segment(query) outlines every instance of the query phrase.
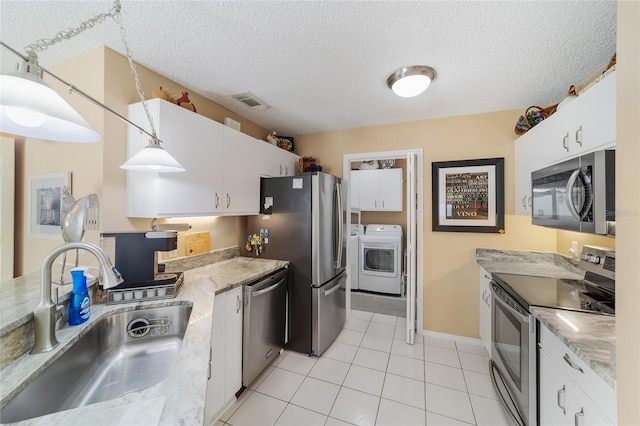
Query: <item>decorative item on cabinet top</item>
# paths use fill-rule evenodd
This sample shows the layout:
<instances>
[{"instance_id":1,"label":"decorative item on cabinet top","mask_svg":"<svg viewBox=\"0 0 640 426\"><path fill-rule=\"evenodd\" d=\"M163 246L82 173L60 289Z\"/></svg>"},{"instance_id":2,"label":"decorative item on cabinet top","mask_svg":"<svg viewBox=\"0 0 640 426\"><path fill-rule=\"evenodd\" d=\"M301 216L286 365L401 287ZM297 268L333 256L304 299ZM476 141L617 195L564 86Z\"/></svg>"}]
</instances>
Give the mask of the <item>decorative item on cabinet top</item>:
<instances>
[{"instance_id":1,"label":"decorative item on cabinet top","mask_svg":"<svg viewBox=\"0 0 640 426\"><path fill-rule=\"evenodd\" d=\"M556 112L558 104L556 104L543 108L536 106L530 106L525 112L525 114L520 116L515 126L514 130L516 135L522 135L551 115Z\"/></svg>"},{"instance_id":2,"label":"decorative item on cabinet top","mask_svg":"<svg viewBox=\"0 0 640 426\"><path fill-rule=\"evenodd\" d=\"M322 166L318 164L316 159L314 157L304 156L299 159L298 162L297 172L300 173L307 172L311 172L322 171Z\"/></svg>"},{"instance_id":3,"label":"decorative item on cabinet top","mask_svg":"<svg viewBox=\"0 0 640 426\"><path fill-rule=\"evenodd\" d=\"M161 85L158 89L153 89L152 92L152 98L157 98L165 100L174 104L176 104L177 103L175 97L172 96L168 91L163 89Z\"/></svg>"},{"instance_id":4,"label":"decorative item on cabinet top","mask_svg":"<svg viewBox=\"0 0 640 426\"><path fill-rule=\"evenodd\" d=\"M282 149L284 149L290 152L294 152L294 138L285 136L277 136L275 131L272 131L266 138L267 142L271 143L273 145L277 146Z\"/></svg>"},{"instance_id":5,"label":"decorative item on cabinet top","mask_svg":"<svg viewBox=\"0 0 640 426\"><path fill-rule=\"evenodd\" d=\"M162 85L157 89L152 89L152 98L159 98L174 104L176 104L184 108L194 112L197 112L196 106L191 102L188 96L188 92L182 91L180 97L176 99L176 97L171 95L167 90L162 89Z\"/></svg>"}]
</instances>

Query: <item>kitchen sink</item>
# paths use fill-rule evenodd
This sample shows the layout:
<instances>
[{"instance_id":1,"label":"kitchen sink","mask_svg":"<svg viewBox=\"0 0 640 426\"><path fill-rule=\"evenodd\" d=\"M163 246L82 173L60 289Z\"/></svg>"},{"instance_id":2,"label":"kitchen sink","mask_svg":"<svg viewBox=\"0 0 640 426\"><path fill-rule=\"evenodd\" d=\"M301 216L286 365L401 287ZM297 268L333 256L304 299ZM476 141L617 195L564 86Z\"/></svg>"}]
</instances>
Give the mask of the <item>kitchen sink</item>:
<instances>
[{"instance_id":1,"label":"kitchen sink","mask_svg":"<svg viewBox=\"0 0 640 426\"><path fill-rule=\"evenodd\" d=\"M192 309L192 304L183 304L115 313L99 320L59 358L50 365L0 410L0 422L9 423L109 400L149 388L167 378L175 366Z\"/></svg>"}]
</instances>

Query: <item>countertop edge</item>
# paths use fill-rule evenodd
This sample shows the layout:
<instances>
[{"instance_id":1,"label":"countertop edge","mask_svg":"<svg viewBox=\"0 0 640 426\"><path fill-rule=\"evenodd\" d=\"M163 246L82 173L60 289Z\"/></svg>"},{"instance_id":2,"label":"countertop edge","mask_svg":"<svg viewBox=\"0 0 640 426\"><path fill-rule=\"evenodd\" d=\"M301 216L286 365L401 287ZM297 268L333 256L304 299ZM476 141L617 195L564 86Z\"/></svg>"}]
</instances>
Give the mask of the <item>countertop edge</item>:
<instances>
[{"instance_id":1,"label":"countertop edge","mask_svg":"<svg viewBox=\"0 0 640 426\"><path fill-rule=\"evenodd\" d=\"M76 327L64 327L56 333L62 345L48 353L32 356L26 354L0 373L3 383L0 395L1 400L7 400L20 391L22 383L30 377L36 376L80 338L82 333L103 316L116 312L187 303L192 303L193 307L176 366L167 379L141 392L134 392L119 398L22 421L14 424L38 425L87 421L88 417L108 414L115 424L129 424L136 419L144 419L143 424L165 425L184 424L203 424L207 381L207 372L215 295L252 281L287 266L289 262L258 258L237 257L232 259L185 271L185 282L176 298L127 304L109 305L92 305L92 316L88 322Z\"/></svg>"},{"instance_id":2,"label":"countertop edge","mask_svg":"<svg viewBox=\"0 0 640 426\"><path fill-rule=\"evenodd\" d=\"M538 307L532 307L532 313L541 323L568 347L577 356L583 361L600 377L612 388L616 390L616 383L615 370L612 371L611 365L610 344L613 340L590 333L584 339L573 336L579 334L571 330L569 325L565 322L567 317L570 319L583 320L589 322L597 322L597 328L605 327L603 328L613 329L615 334L615 317L588 313L562 310L558 309ZM609 357L602 356L601 352L606 353L606 346L609 346ZM562 313L565 321L556 316L558 313ZM592 344L596 339L600 344L594 347Z\"/></svg>"}]
</instances>

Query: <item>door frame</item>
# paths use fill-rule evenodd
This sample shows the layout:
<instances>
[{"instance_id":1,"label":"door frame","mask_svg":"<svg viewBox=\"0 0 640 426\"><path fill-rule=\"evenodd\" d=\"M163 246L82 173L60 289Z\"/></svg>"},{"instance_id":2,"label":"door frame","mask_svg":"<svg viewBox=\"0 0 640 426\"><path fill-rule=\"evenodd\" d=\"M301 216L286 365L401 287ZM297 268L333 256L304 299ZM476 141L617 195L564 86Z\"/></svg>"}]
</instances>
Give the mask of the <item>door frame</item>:
<instances>
[{"instance_id":1,"label":"door frame","mask_svg":"<svg viewBox=\"0 0 640 426\"><path fill-rule=\"evenodd\" d=\"M416 304L417 308L416 317L416 331L420 334L424 335L423 308L423 238L424 216L423 212L424 198L424 161L422 149L411 149L407 150L385 151L348 154L343 155L343 178L350 182L351 162L390 159L406 159L408 155L413 154L416 158L416 164L417 182L416 193L417 197L416 202L416 233L415 237L416 245L416 281L417 285ZM346 198L347 222L347 229L350 230L351 226L351 185L349 184ZM347 317L350 317L351 307L351 279L348 277L346 297ZM351 240L347 237L347 264L351 263L349 245ZM413 197L408 196L411 194L405 194L405 199L409 202ZM407 191L409 191L409 185L407 185Z\"/></svg>"}]
</instances>

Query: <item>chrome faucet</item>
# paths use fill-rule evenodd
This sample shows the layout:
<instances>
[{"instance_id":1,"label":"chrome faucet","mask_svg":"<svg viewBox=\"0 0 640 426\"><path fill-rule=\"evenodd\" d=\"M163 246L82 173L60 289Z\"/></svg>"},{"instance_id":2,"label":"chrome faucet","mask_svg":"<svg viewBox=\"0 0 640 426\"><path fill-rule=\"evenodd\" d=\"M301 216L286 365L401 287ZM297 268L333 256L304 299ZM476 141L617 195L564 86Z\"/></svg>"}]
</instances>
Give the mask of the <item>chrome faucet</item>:
<instances>
[{"instance_id":1,"label":"chrome faucet","mask_svg":"<svg viewBox=\"0 0 640 426\"><path fill-rule=\"evenodd\" d=\"M102 280L102 285L104 289L112 288L123 282L122 276L112 265L108 257L101 248L93 244L85 242L69 242L58 247L49 253L43 262L41 272L41 299L39 304L34 311L34 320L35 342L31 354L37 354L49 351L55 348L59 343L55 335L56 317L56 303L53 302L51 297L52 291L52 266L55 259L61 254L73 249L83 249L93 254L98 260L101 266Z\"/></svg>"}]
</instances>

